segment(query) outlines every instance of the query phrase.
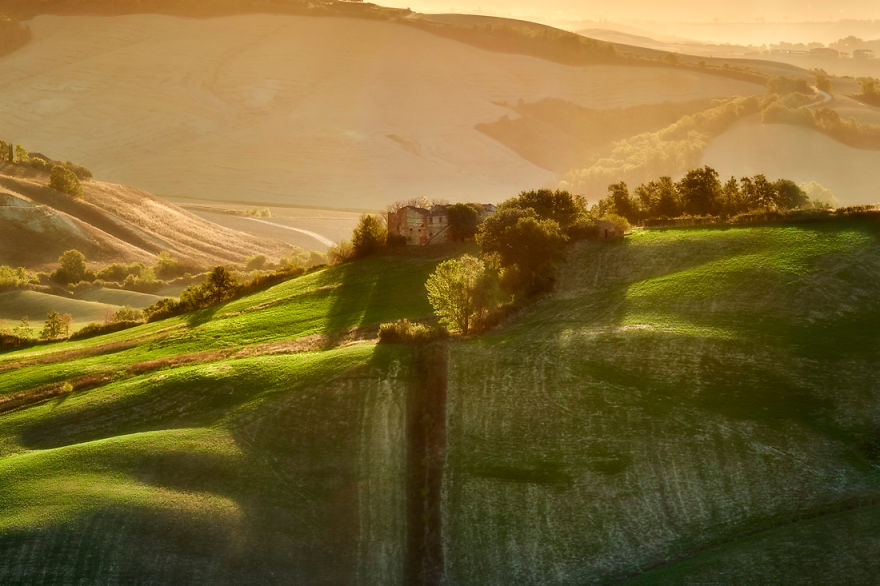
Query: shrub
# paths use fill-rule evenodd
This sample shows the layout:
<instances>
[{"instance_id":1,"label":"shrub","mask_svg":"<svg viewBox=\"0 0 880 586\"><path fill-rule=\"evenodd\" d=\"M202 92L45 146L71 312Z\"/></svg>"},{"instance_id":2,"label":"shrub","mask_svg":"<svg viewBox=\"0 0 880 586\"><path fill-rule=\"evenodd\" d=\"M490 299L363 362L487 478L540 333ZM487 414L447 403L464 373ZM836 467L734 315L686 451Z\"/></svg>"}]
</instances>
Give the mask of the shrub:
<instances>
[{"instance_id":1,"label":"shrub","mask_svg":"<svg viewBox=\"0 0 880 586\"><path fill-rule=\"evenodd\" d=\"M52 167L50 174L50 187L58 191L65 193L74 197L81 197L83 193L79 179L75 173L64 167L56 165Z\"/></svg>"},{"instance_id":2,"label":"shrub","mask_svg":"<svg viewBox=\"0 0 880 586\"><path fill-rule=\"evenodd\" d=\"M341 264L349 261L355 258L354 248L351 242L347 241L342 241L329 248L327 255L331 264Z\"/></svg>"},{"instance_id":3,"label":"shrub","mask_svg":"<svg viewBox=\"0 0 880 586\"><path fill-rule=\"evenodd\" d=\"M612 223L617 231L621 234L627 233L631 230L631 226L628 220L621 216L614 214L607 214L600 219Z\"/></svg>"},{"instance_id":4,"label":"shrub","mask_svg":"<svg viewBox=\"0 0 880 586\"><path fill-rule=\"evenodd\" d=\"M52 166L50 162L47 160L37 156L35 156L30 158L29 162L30 166L36 169L43 170L49 170Z\"/></svg>"},{"instance_id":5,"label":"shrub","mask_svg":"<svg viewBox=\"0 0 880 586\"><path fill-rule=\"evenodd\" d=\"M83 180L91 179L93 176L92 172L84 166L68 161L63 162L63 166L72 172L76 175L78 179Z\"/></svg>"},{"instance_id":6,"label":"shrub","mask_svg":"<svg viewBox=\"0 0 880 586\"><path fill-rule=\"evenodd\" d=\"M430 327L423 324L411 322L407 319L401 319L394 322L390 322L382 323L379 328L379 343L422 343L447 336L447 331L441 328Z\"/></svg>"},{"instance_id":7,"label":"shrub","mask_svg":"<svg viewBox=\"0 0 880 586\"><path fill-rule=\"evenodd\" d=\"M264 255L260 254L259 255L255 255L248 258L245 267L248 271L259 270L265 268L268 262L268 258Z\"/></svg>"},{"instance_id":8,"label":"shrub","mask_svg":"<svg viewBox=\"0 0 880 586\"><path fill-rule=\"evenodd\" d=\"M112 315L112 323L121 322L139 322L143 320L143 313L142 311L129 306L123 306Z\"/></svg>"},{"instance_id":9,"label":"shrub","mask_svg":"<svg viewBox=\"0 0 880 586\"><path fill-rule=\"evenodd\" d=\"M140 325L144 322L141 321L116 321L103 324L92 323L85 326L70 336L69 340L79 340L119 331Z\"/></svg>"}]
</instances>

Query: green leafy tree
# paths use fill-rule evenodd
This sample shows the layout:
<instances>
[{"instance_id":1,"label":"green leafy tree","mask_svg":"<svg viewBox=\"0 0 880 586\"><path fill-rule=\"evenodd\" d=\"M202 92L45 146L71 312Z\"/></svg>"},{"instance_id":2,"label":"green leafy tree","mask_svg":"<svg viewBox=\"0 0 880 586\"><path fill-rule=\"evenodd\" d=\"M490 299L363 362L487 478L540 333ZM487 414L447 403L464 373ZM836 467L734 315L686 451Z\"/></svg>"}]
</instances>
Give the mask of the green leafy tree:
<instances>
[{"instance_id":1,"label":"green leafy tree","mask_svg":"<svg viewBox=\"0 0 880 586\"><path fill-rule=\"evenodd\" d=\"M610 206L607 211L624 217L630 222L634 222L638 220L638 209L636 204L630 194L626 183L622 181L608 186L608 198Z\"/></svg>"},{"instance_id":2,"label":"green leafy tree","mask_svg":"<svg viewBox=\"0 0 880 586\"><path fill-rule=\"evenodd\" d=\"M358 224L352 234L352 242L353 254L355 258L363 258L379 252L385 245L387 238L387 231L385 227L378 217L369 214L365 214L361 216Z\"/></svg>"},{"instance_id":3,"label":"green leafy tree","mask_svg":"<svg viewBox=\"0 0 880 586\"><path fill-rule=\"evenodd\" d=\"M83 194L82 187L79 179L75 173L65 167L58 165L52 167L50 174L50 187L54 189L75 197L81 197Z\"/></svg>"},{"instance_id":4,"label":"green leafy tree","mask_svg":"<svg viewBox=\"0 0 880 586\"><path fill-rule=\"evenodd\" d=\"M659 217L675 217L681 214L682 208L678 192L670 176L662 176L657 181L657 200L656 215Z\"/></svg>"},{"instance_id":5,"label":"green leafy tree","mask_svg":"<svg viewBox=\"0 0 880 586\"><path fill-rule=\"evenodd\" d=\"M477 210L471 205L459 203L448 206L447 210L449 225L450 239L456 241L463 241L474 236L477 230L479 221L479 215Z\"/></svg>"},{"instance_id":6,"label":"green leafy tree","mask_svg":"<svg viewBox=\"0 0 880 586\"><path fill-rule=\"evenodd\" d=\"M495 296L496 282L488 272L483 261L470 255L464 255L458 259L451 259L440 263L428 279L425 286L428 294L428 298L437 316L445 323L457 329L465 336L471 330L476 320L490 310Z\"/></svg>"},{"instance_id":7,"label":"green leafy tree","mask_svg":"<svg viewBox=\"0 0 880 586\"><path fill-rule=\"evenodd\" d=\"M72 249L64 252L58 259L60 266L52 275L52 279L61 284L76 283L85 279L87 275L87 269L84 255L78 250Z\"/></svg>"},{"instance_id":8,"label":"green leafy tree","mask_svg":"<svg viewBox=\"0 0 880 586\"><path fill-rule=\"evenodd\" d=\"M44 339L56 339L62 337L68 337L70 333L70 328L72 321L72 317L69 313L61 315L55 310L49 312L45 324L39 336Z\"/></svg>"},{"instance_id":9,"label":"green leafy tree","mask_svg":"<svg viewBox=\"0 0 880 586\"><path fill-rule=\"evenodd\" d=\"M721 193L721 186L717 170L705 165L702 169L696 169L689 171L677 186L686 212L697 215L714 214L718 212Z\"/></svg>"},{"instance_id":10,"label":"green leafy tree","mask_svg":"<svg viewBox=\"0 0 880 586\"><path fill-rule=\"evenodd\" d=\"M23 316L20 321L18 326L13 329L13 334L20 338L27 339L31 337L33 333L33 331L30 325L29 318L28 316Z\"/></svg>"},{"instance_id":11,"label":"green leafy tree","mask_svg":"<svg viewBox=\"0 0 880 586\"><path fill-rule=\"evenodd\" d=\"M722 188L721 197L721 206L725 214L732 215L744 210L742 208L742 195L739 187L739 183L735 177L730 177Z\"/></svg>"},{"instance_id":12,"label":"green leafy tree","mask_svg":"<svg viewBox=\"0 0 880 586\"><path fill-rule=\"evenodd\" d=\"M12 161L20 163L25 164L29 162L30 158L28 151L21 145L15 145Z\"/></svg>"},{"instance_id":13,"label":"green leafy tree","mask_svg":"<svg viewBox=\"0 0 880 586\"><path fill-rule=\"evenodd\" d=\"M501 208L488 218L482 225L477 235L477 241L484 254L495 257L508 274L507 282L514 291L528 295L549 289L552 285L556 262L562 257L566 238L558 223L552 219L540 219L533 209Z\"/></svg>"},{"instance_id":14,"label":"green leafy tree","mask_svg":"<svg viewBox=\"0 0 880 586\"><path fill-rule=\"evenodd\" d=\"M806 206L809 202L809 198L805 191L798 186L795 182L787 179L779 179L774 183L774 187L776 194L776 200L777 206L781 209L796 209Z\"/></svg>"},{"instance_id":15,"label":"green leafy tree","mask_svg":"<svg viewBox=\"0 0 880 586\"><path fill-rule=\"evenodd\" d=\"M219 302L231 297L237 284L236 280L226 267L222 266L215 266L209 274L204 285L205 293L205 297L212 302Z\"/></svg>"},{"instance_id":16,"label":"green leafy tree","mask_svg":"<svg viewBox=\"0 0 880 586\"><path fill-rule=\"evenodd\" d=\"M776 191L773 183L767 180L766 176L762 174L758 174L752 177L752 183L754 191L754 201L757 206L766 209L770 209L776 207Z\"/></svg>"},{"instance_id":17,"label":"green leafy tree","mask_svg":"<svg viewBox=\"0 0 880 586\"><path fill-rule=\"evenodd\" d=\"M532 209L539 218L553 220L564 230L576 222L580 214L585 212L584 201L564 190L557 190L539 189L541 190L526 191L522 192L516 197L506 201L499 206L499 210L506 208L516 208L525 210Z\"/></svg>"}]
</instances>

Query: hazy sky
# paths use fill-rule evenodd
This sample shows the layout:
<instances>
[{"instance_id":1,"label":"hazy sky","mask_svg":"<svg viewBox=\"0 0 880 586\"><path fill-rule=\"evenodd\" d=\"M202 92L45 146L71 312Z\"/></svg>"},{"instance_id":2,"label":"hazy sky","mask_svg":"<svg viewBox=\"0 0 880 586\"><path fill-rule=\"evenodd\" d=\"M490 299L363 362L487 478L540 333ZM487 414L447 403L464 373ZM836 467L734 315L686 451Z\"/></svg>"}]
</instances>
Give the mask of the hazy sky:
<instances>
[{"instance_id":1,"label":"hazy sky","mask_svg":"<svg viewBox=\"0 0 880 586\"><path fill-rule=\"evenodd\" d=\"M625 0L477 0L470 2L459 0L378 0L378 4L410 8L422 12L461 12L513 17L552 22L583 20L642 20L711 21L716 20L751 22L761 18L776 21L804 21L850 19L880 19L880 0Z\"/></svg>"}]
</instances>

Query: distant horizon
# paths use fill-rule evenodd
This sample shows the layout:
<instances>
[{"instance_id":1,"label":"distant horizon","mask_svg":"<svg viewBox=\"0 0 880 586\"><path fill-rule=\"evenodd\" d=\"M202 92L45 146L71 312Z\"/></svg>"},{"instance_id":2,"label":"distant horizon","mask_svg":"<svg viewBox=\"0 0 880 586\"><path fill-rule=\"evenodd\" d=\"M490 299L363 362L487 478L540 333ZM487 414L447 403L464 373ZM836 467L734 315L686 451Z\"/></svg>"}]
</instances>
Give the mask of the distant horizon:
<instances>
[{"instance_id":1,"label":"distant horizon","mask_svg":"<svg viewBox=\"0 0 880 586\"><path fill-rule=\"evenodd\" d=\"M682 31L687 31L692 40L736 43L803 42L810 41L829 42L835 33L814 30L824 28L839 28L845 31L852 27L862 34L880 38L880 4L861 0L849 0L832 7L810 5L803 6L793 0L779 0L767 3L746 0L735 5L717 2L701 3L695 7L690 0L672 0L661 7L638 0L618 0L614 2L598 2L585 6L576 0L545 0L539 4L533 0L515 0L508 2L486 0L473 4L464 4L450 0L389 0L376 2L382 5L411 9L418 12L484 15L530 21L574 31L602 24L619 30L648 28L656 37L683 36ZM718 30L728 27L751 28L718 38Z\"/></svg>"}]
</instances>

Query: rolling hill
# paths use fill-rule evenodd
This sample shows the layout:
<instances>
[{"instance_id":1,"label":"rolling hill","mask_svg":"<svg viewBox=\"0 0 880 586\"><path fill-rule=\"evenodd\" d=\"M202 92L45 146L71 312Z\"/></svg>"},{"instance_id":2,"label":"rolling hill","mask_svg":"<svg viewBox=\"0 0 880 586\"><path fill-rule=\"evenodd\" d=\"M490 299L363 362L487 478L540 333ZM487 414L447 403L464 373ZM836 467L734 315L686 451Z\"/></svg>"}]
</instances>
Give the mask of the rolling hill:
<instances>
[{"instance_id":1,"label":"rolling hill","mask_svg":"<svg viewBox=\"0 0 880 586\"><path fill-rule=\"evenodd\" d=\"M424 195L456 201L499 201L524 188L556 183L557 175L526 160L475 128L510 114L500 103L536 102L550 97L588 108L612 108L762 93L762 86L694 70L663 67L657 63L566 65L530 56L485 49L399 22L283 15L249 15L197 20L155 15L100 17L43 15L28 22L34 38L27 46L0 60L0 122L6 138L45 152L64 153L110 181L139 186L162 196L192 196L222 201L276 203L381 210L390 201ZM412 17L430 28L433 21Z\"/></svg>"},{"instance_id":2,"label":"rolling hill","mask_svg":"<svg viewBox=\"0 0 880 586\"><path fill-rule=\"evenodd\" d=\"M725 581L732 576L745 583L828 579L857 582L878 572L876 528L880 513L880 411L878 405L880 231L875 220L847 218L803 225L643 231L619 243L581 243L570 250L554 291L486 336L438 344L443 371L428 379L420 369L417 348L372 343L377 323L398 318L425 319L430 312L422 283L438 261L468 248L413 251L326 268L227 304L90 340L46 346L0 356L0 582L77 581L412 583L414 541L425 521L412 502L430 499L442 513L442 572L447 583L464 584ZM442 491L412 490L411 431L442 422L446 438L429 458L444 470ZM445 413L412 411L413 398L447 378Z\"/></svg>"},{"instance_id":3,"label":"rolling hill","mask_svg":"<svg viewBox=\"0 0 880 586\"><path fill-rule=\"evenodd\" d=\"M877 166L878 154L876 150L862 150L845 145L812 129L782 124L763 124L753 117L744 120L708 143L701 161L716 168L723 177L748 175L760 172L770 177L785 177L800 182L815 181L833 191L842 205L864 204L877 201L880 194L880 170Z\"/></svg>"},{"instance_id":4,"label":"rolling hill","mask_svg":"<svg viewBox=\"0 0 880 586\"><path fill-rule=\"evenodd\" d=\"M0 230L5 235L0 242L0 263L15 266L37 267L56 262L62 252L72 248L81 250L90 262L143 262L152 266L159 251L166 250L177 257L203 265L226 263L242 264L250 255L261 254L276 258L291 251L292 247L280 241L257 237L211 223L148 193L122 185L90 180L83 182L83 198L73 198L48 187L48 174L19 165L0 165Z\"/></svg>"}]
</instances>

